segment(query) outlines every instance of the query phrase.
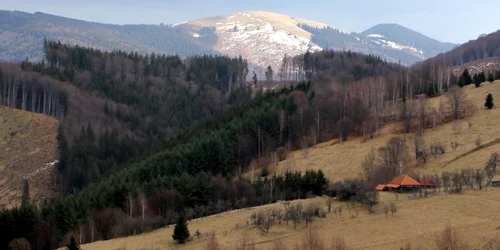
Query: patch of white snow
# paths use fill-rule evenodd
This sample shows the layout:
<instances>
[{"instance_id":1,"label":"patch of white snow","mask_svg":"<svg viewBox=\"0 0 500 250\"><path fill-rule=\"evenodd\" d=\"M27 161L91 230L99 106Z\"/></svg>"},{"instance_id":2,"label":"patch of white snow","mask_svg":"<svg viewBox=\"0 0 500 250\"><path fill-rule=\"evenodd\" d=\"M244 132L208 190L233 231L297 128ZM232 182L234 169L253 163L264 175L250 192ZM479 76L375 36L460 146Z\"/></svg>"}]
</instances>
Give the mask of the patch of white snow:
<instances>
[{"instance_id":1,"label":"patch of white snow","mask_svg":"<svg viewBox=\"0 0 500 250\"><path fill-rule=\"evenodd\" d=\"M378 34L371 34L367 35L369 37L382 38L385 36Z\"/></svg>"}]
</instances>

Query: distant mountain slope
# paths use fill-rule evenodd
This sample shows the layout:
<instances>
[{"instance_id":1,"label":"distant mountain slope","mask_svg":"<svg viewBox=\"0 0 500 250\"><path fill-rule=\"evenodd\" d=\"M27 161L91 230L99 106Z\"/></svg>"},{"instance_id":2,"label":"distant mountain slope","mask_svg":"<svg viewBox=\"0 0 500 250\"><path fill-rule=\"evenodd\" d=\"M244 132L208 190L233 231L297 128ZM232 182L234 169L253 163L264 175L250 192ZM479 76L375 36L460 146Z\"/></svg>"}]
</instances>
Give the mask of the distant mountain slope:
<instances>
[{"instance_id":1,"label":"distant mountain slope","mask_svg":"<svg viewBox=\"0 0 500 250\"><path fill-rule=\"evenodd\" d=\"M251 66L250 70L256 70L262 77L263 69L271 64L276 73L284 55L291 56L302 54L309 50L313 52L325 49L350 50L367 54L374 54L393 62L400 62L409 65L452 49L454 45L449 43L443 43L396 24L379 24L361 33L345 32L338 28L322 23L269 12L259 11L245 12L199 19L173 25L114 25L83 21L36 12L32 14L18 11L0 11L0 60L9 60L18 61L28 58L36 60L43 57L41 44L44 38L52 40L60 40L64 43L77 44L107 50L118 49L128 51L134 50L140 53L164 53L185 56L196 54L219 53L247 58Z\"/></svg>"},{"instance_id":2,"label":"distant mountain slope","mask_svg":"<svg viewBox=\"0 0 500 250\"><path fill-rule=\"evenodd\" d=\"M363 53L378 55L390 61L397 62L399 61L404 64L410 65L435 55L452 49L455 45L450 43L443 43L414 31L397 24L379 24L361 33L347 33L337 29L329 27L324 28L312 27L304 24L300 26L312 33L312 42L316 43L324 48L352 50Z\"/></svg>"},{"instance_id":3,"label":"distant mountain slope","mask_svg":"<svg viewBox=\"0 0 500 250\"><path fill-rule=\"evenodd\" d=\"M451 43L444 43L431 38L397 24L379 24L361 33L366 37L371 37L374 41L377 40L381 41L384 38L400 45L416 48L418 51L422 51L424 55L429 56L435 55L439 53L445 52L453 48L455 45ZM387 42L385 43L394 48L398 48L389 43Z\"/></svg>"},{"instance_id":4,"label":"distant mountain slope","mask_svg":"<svg viewBox=\"0 0 500 250\"><path fill-rule=\"evenodd\" d=\"M217 39L213 34L213 29L203 29L199 32L201 37L196 38L187 34L181 27L174 27L166 25L112 25L89 22L46 14L38 12L33 14L16 11L0 11L0 61L19 61L28 58L34 60L40 60L43 56L43 39L59 40L63 43L75 44L107 50L119 49L127 51L136 51L142 53L160 53L177 54L184 56L196 54L213 53L210 48Z\"/></svg>"},{"instance_id":5,"label":"distant mountain slope","mask_svg":"<svg viewBox=\"0 0 500 250\"><path fill-rule=\"evenodd\" d=\"M486 35L483 35L476 39L468 42L459 46L448 52L437 55L435 58L430 59L430 61L434 61L446 66L458 66L472 62L482 60L487 58L491 58L500 57L500 30Z\"/></svg>"}]
</instances>

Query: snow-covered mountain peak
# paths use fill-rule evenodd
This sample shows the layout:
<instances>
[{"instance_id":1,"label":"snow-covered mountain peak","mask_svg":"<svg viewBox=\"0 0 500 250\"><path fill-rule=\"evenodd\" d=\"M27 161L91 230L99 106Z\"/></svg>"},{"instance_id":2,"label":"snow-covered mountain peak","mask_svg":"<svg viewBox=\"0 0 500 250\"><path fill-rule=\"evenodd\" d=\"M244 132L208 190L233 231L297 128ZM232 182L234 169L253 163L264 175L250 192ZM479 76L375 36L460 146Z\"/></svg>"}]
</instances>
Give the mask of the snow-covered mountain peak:
<instances>
[{"instance_id":1,"label":"snow-covered mountain peak","mask_svg":"<svg viewBox=\"0 0 500 250\"><path fill-rule=\"evenodd\" d=\"M270 65L276 70L280 67L282 59L284 55L293 56L305 53L307 51L319 51L323 49L311 41L311 33L299 27L299 25L304 23L311 26L322 28L329 26L321 23L292 17L274 13L259 11L252 11L195 20L188 23L192 25L215 27L218 38L215 50L233 56L241 56L261 67L266 67Z\"/></svg>"}]
</instances>

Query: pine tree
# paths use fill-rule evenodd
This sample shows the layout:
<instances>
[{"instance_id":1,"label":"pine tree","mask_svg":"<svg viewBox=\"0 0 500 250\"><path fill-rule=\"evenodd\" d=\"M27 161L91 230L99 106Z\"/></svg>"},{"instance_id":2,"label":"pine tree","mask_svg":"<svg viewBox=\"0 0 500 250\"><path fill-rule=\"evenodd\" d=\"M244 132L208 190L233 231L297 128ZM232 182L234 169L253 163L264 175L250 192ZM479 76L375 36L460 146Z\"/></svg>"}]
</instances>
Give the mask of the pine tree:
<instances>
[{"instance_id":1,"label":"pine tree","mask_svg":"<svg viewBox=\"0 0 500 250\"><path fill-rule=\"evenodd\" d=\"M172 236L173 239L178 241L180 244L184 244L190 236L190 235L186 219L184 215L182 213L178 218L175 225Z\"/></svg>"},{"instance_id":2,"label":"pine tree","mask_svg":"<svg viewBox=\"0 0 500 250\"><path fill-rule=\"evenodd\" d=\"M465 85L468 85L472 83L473 82L472 78L469 73L467 69L465 69L462 74L463 77L465 82Z\"/></svg>"},{"instance_id":3,"label":"pine tree","mask_svg":"<svg viewBox=\"0 0 500 250\"><path fill-rule=\"evenodd\" d=\"M465 79L463 75L462 74L459 78L457 85L460 87L464 87L466 84Z\"/></svg>"},{"instance_id":4,"label":"pine tree","mask_svg":"<svg viewBox=\"0 0 500 250\"><path fill-rule=\"evenodd\" d=\"M492 72L489 72L488 75L488 79L486 79L490 82L492 82L496 79L495 78Z\"/></svg>"},{"instance_id":5,"label":"pine tree","mask_svg":"<svg viewBox=\"0 0 500 250\"><path fill-rule=\"evenodd\" d=\"M68 250L80 250L80 247L78 243L77 243L75 238L73 237L75 236L71 236L70 240L67 246L66 246Z\"/></svg>"},{"instance_id":6,"label":"pine tree","mask_svg":"<svg viewBox=\"0 0 500 250\"><path fill-rule=\"evenodd\" d=\"M474 84L476 87L480 87L480 86L482 82L480 76L477 74L476 73L473 77Z\"/></svg>"},{"instance_id":7,"label":"pine tree","mask_svg":"<svg viewBox=\"0 0 500 250\"><path fill-rule=\"evenodd\" d=\"M494 107L494 102L493 97L491 93L490 93L486 96L486 100L484 106L488 108L488 109L492 109L493 105Z\"/></svg>"},{"instance_id":8,"label":"pine tree","mask_svg":"<svg viewBox=\"0 0 500 250\"><path fill-rule=\"evenodd\" d=\"M478 73L479 80L482 82L485 82L487 80L486 77L485 73L483 72L479 72L481 73Z\"/></svg>"}]
</instances>

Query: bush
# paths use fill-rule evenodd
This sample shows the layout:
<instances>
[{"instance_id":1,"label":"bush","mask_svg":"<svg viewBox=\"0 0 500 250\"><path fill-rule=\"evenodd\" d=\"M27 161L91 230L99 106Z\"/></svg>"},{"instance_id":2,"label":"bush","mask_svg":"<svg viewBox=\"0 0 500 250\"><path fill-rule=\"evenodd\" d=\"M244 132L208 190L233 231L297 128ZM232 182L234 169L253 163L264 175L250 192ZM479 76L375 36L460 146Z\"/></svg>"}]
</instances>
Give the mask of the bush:
<instances>
[{"instance_id":1,"label":"bush","mask_svg":"<svg viewBox=\"0 0 500 250\"><path fill-rule=\"evenodd\" d=\"M433 158L437 158L437 155L440 155L445 153L445 145L441 142L435 142L430 145L431 154L435 157Z\"/></svg>"},{"instance_id":2,"label":"bush","mask_svg":"<svg viewBox=\"0 0 500 250\"><path fill-rule=\"evenodd\" d=\"M9 243L8 248L10 250L31 250L31 246L29 242L24 238L15 238Z\"/></svg>"},{"instance_id":3,"label":"bush","mask_svg":"<svg viewBox=\"0 0 500 250\"><path fill-rule=\"evenodd\" d=\"M277 149L277 153L279 160L280 161L281 161L285 160L287 156L287 152L285 148L284 147L280 147Z\"/></svg>"}]
</instances>

